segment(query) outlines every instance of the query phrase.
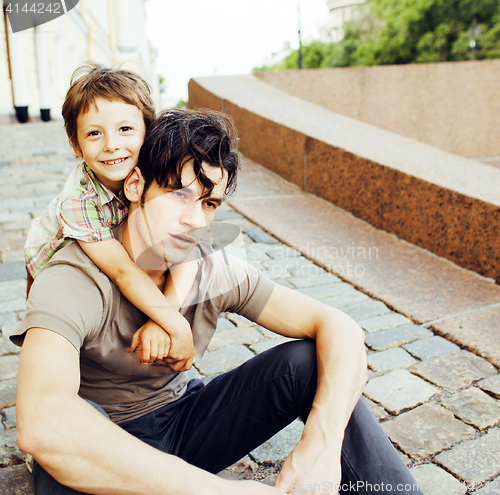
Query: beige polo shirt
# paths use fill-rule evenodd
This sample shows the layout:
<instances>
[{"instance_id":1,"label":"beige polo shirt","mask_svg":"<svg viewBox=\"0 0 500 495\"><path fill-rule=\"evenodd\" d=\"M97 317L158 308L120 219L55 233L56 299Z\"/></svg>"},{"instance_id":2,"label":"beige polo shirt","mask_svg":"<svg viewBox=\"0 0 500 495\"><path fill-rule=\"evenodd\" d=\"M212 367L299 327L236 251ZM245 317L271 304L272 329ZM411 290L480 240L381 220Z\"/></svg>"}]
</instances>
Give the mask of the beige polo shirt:
<instances>
[{"instance_id":1,"label":"beige polo shirt","mask_svg":"<svg viewBox=\"0 0 500 495\"><path fill-rule=\"evenodd\" d=\"M127 300L105 274L98 269L74 241L56 253L45 270L40 273L31 289L27 314L11 338L14 343L21 346L26 331L33 327L45 328L64 336L79 351L81 379L79 395L102 406L114 422L121 423L137 418L180 398L185 391L189 379L186 372L175 372L161 363L141 364L138 353L127 353L133 334L147 321L147 317ZM221 251L213 252L208 244L200 243L198 248L203 255L195 282L187 300L192 304L180 310L192 327L196 360L203 355L215 331L218 316L225 311L238 313L254 321L259 315L271 294L275 284L245 262L228 254L225 258Z\"/></svg>"}]
</instances>

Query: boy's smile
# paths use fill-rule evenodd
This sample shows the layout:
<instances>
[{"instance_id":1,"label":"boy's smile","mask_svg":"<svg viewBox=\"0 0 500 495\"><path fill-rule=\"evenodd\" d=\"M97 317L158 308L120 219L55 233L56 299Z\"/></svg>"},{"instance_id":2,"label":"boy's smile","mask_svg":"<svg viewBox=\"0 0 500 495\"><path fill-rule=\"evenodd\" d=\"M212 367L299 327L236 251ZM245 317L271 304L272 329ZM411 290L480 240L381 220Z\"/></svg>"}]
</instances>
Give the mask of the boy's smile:
<instances>
[{"instance_id":1,"label":"boy's smile","mask_svg":"<svg viewBox=\"0 0 500 495\"><path fill-rule=\"evenodd\" d=\"M142 112L135 106L119 100L109 100L97 97L86 113L79 115L77 119L78 147L74 149L77 156L82 157L100 182L116 194L122 189L123 181L137 164L140 149L143 143L145 134L145 126Z\"/></svg>"}]
</instances>

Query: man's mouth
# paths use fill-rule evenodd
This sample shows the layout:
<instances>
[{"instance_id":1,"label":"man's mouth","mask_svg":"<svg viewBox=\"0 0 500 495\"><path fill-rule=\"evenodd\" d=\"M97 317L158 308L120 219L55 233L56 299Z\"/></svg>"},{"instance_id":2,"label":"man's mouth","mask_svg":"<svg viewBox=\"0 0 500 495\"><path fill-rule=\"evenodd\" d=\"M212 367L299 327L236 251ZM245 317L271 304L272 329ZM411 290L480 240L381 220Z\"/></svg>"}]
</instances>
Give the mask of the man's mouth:
<instances>
[{"instance_id":1,"label":"man's mouth","mask_svg":"<svg viewBox=\"0 0 500 495\"><path fill-rule=\"evenodd\" d=\"M113 160L106 161L102 161L100 162L106 165L110 165L110 166L119 164L125 161L128 157L124 157L126 158L120 158Z\"/></svg>"},{"instance_id":2,"label":"man's mouth","mask_svg":"<svg viewBox=\"0 0 500 495\"><path fill-rule=\"evenodd\" d=\"M186 248L191 246L192 245L196 242L192 237L186 235L180 234L170 234L170 236L175 246L181 248Z\"/></svg>"}]
</instances>

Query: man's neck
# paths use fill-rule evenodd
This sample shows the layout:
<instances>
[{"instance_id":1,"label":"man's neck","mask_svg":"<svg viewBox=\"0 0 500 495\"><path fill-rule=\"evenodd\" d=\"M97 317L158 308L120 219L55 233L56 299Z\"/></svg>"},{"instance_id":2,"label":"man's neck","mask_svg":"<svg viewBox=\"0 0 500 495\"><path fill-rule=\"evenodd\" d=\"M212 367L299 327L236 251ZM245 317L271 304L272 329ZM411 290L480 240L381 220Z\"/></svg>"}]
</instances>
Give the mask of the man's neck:
<instances>
[{"instance_id":1,"label":"man's neck","mask_svg":"<svg viewBox=\"0 0 500 495\"><path fill-rule=\"evenodd\" d=\"M121 226L120 241L130 257L153 281L163 292L167 276L168 265L164 262L156 257L152 252L146 249L139 253L132 248L132 244L135 240L131 238L133 234L131 232L129 226L129 220L127 217Z\"/></svg>"}]
</instances>

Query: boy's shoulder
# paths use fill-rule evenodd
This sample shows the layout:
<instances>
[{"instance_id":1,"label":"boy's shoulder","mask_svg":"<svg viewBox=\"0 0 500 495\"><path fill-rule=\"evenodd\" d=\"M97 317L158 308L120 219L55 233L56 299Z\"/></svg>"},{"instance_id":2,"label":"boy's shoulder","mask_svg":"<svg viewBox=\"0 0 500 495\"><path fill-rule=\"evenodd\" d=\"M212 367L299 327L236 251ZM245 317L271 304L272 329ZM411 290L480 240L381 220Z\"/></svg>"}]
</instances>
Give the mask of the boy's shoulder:
<instances>
[{"instance_id":1,"label":"boy's shoulder","mask_svg":"<svg viewBox=\"0 0 500 495\"><path fill-rule=\"evenodd\" d=\"M114 199L114 195L101 184L87 165L83 162L73 169L67 179L60 196L61 199L75 199L103 205L110 202Z\"/></svg>"},{"instance_id":2,"label":"boy's shoulder","mask_svg":"<svg viewBox=\"0 0 500 495\"><path fill-rule=\"evenodd\" d=\"M76 241L73 241L63 247L49 260L45 269L48 270L56 266L60 267L63 266L69 271L78 270L86 274L91 281L91 284L94 284L102 290L103 286L109 289L111 282L108 277L104 274L86 254Z\"/></svg>"},{"instance_id":3,"label":"boy's shoulder","mask_svg":"<svg viewBox=\"0 0 500 495\"><path fill-rule=\"evenodd\" d=\"M83 162L72 169L66 180L66 181L59 195L61 197L69 197L76 198L89 193L95 194L95 188L92 182L93 182L86 169L85 163Z\"/></svg>"}]
</instances>

